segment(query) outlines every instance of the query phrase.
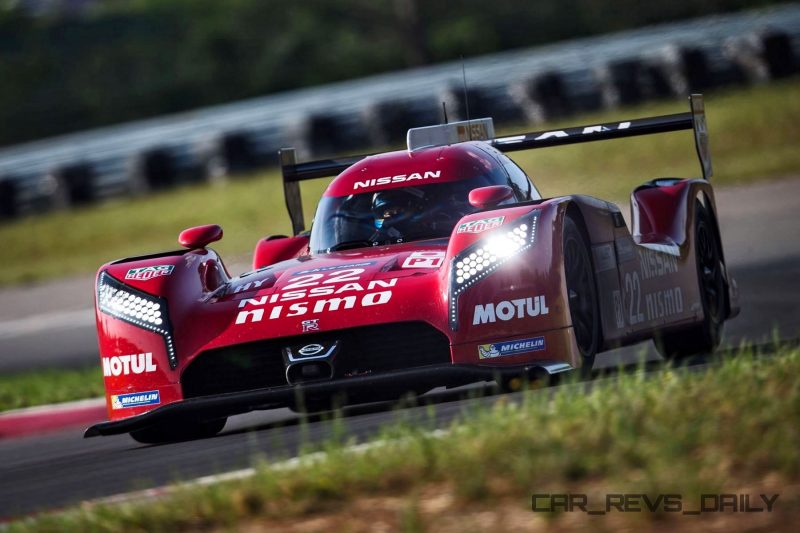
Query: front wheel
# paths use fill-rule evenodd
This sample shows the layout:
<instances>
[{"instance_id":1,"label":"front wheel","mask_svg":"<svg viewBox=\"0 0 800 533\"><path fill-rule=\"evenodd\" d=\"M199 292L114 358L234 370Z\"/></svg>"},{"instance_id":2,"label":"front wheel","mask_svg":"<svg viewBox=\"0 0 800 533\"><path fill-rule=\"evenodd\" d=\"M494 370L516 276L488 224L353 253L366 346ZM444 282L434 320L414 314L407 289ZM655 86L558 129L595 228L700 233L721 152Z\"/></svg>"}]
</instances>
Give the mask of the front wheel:
<instances>
[{"instance_id":1,"label":"front wheel","mask_svg":"<svg viewBox=\"0 0 800 533\"><path fill-rule=\"evenodd\" d=\"M719 345L724 318L726 298L720 245L709 211L698 201L695 208L695 225L694 246L696 258L697 275L704 317L703 322L690 328L658 335L654 340L659 353L666 359L679 359L695 355L712 353Z\"/></svg>"},{"instance_id":2,"label":"front wheel","mask_svg":"<svg viewBox=\"0 0 800 533\"><path fill-rule=\"evenodd\" d=\"M576 342L582 359L581 374L585 377L590 376L596 353L600 344L600 326L598 298L589 248L587 241L577 223L568 214L565 219L563 234L563 258L570 315Z\"/></svg>"},{"instance_id":3,"label":"front wheel","mask_svg":"<svg viewBox=\"0 0 800 533\"><path fill-rule=\"evenodd\" d=\"M208 421L200 421L191 419L171 420L169 422L161 423L131 432L130 435L135 441L145 444L157 444L171 442L178 442L212 437L222 431L227 421L227 417Z\"/></svg>"}]
</instances>

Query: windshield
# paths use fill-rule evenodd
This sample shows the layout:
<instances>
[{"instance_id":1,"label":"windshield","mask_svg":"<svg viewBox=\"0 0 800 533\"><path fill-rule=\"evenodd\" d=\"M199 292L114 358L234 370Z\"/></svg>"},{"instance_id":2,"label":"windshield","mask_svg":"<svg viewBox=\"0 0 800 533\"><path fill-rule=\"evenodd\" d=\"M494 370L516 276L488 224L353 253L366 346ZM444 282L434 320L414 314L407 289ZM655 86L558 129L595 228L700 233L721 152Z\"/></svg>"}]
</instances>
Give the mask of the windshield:
<instances>
[{"instance_id":1,"label":"windshield","mask_svg":"<svg viewBox=\"0 0 800 533\"><path fill-rule=\"evenodd\" d=\"M449 237L456 223L464 216L477 210L468 203L468 194L472 189L492 185L509 185L509 179L501 169L466 180L409 187L396 188L337 197L323 197L319 204L312 229L310 245L313 253L324 253L340 249L382 245L445 237Z\"/></svg>"}]
</instances>

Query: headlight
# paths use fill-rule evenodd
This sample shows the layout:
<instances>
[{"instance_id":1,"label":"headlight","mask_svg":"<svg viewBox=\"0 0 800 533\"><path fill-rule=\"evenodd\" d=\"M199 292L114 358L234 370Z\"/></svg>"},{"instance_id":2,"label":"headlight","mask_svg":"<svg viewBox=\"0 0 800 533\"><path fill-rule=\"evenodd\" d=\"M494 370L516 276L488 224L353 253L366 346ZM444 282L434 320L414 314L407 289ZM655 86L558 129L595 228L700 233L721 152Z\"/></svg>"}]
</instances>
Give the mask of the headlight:
<instances>
[{"instance_id":1,"label":"headlight","mask_svg":"<svg viewBox=\"0 0 800 533\"><path fill-rule=\"evenodd\" d=\"M458 330L458 298L461 293L496 270L511 258L528 249L534 244L535 240L539 210L535 210L532 214L521 217L511 229L503 228L492 231L489 235L464 250L452 259L450 273L449 320L452 331Z\"/></svg>"},{"instance_id":2,"label":"headlight","mask_svg":"<svg viewBox=\"0 0 800 533\"><path fill-rule=\"evenodd\" d=\"M172 334L172 330L167 311L167 303L165 299L147 294L132 288L118 281L104 271L99 274L97 287L98 305L100 311L123 321L158 334L164 338L169 364L172 369L176 368L177 361Z\"/></svg>"}]
</instances>

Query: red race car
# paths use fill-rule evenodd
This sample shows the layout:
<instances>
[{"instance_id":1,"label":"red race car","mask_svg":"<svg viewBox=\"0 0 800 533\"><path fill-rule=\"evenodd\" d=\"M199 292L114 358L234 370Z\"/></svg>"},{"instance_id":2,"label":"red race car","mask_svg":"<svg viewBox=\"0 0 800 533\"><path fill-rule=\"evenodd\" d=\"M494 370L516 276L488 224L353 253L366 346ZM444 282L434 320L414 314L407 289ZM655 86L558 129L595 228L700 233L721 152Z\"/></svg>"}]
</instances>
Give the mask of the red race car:
<instances>
[{"instance_id":1,"label":"red race car","mask_svg":"<svg viewBox=\"0 0 800 533\"><path fill-rule=\"evenodd\" d=\"M408 150L296 164L293 149L281 151L286 201L295 236L271 236L256 243L252 271L230 278L219 256L208 245L222 237L222 228L212 225L188 229L178 237L185 250L113 261L99 268L96 287L96 318L110 421L88 428L86 436L128 433L142 443L211 436L222 429L228 416L252 410L286 406L303 411L328 406L333 398L350 403L394 399L407 392L421 394L436 387L495 380L504 385L574 369L590 370L597 352L652 338L666 358L714 351L724 321L738 312L735 284L726 271L715 207L702 97L690 97L692 112L496 138L489 118L408 130ZM582 195L543 199L525 173L505 153L518 150L679 130L693 129L704 178L700 179L657 178L635 189L631 197L632 229L628 228L616 204ZM310 232L304 231L299 181L336 175L320 200Z\"/></svg>"}]
</instances>

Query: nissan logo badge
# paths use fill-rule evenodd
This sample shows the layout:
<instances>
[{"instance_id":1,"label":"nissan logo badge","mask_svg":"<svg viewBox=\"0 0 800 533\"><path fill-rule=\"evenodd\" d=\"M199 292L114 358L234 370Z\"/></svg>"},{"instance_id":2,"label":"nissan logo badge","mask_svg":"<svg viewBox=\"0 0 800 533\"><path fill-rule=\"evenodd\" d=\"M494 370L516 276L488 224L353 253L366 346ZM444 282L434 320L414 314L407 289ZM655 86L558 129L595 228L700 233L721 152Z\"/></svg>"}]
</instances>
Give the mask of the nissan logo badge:
<instances>
[{"instance_id":1,"label":"nissan logo badge","mask_svg":"<svg viewBox=\"0 0 800 533\"><path fill-rule=\"evenodd\" d=\"M317 354L321 352L324 348L321 344L310 344L304 346L298 350L298 353L303 356L312 356Z\"/></svg>"}]
</instances>

